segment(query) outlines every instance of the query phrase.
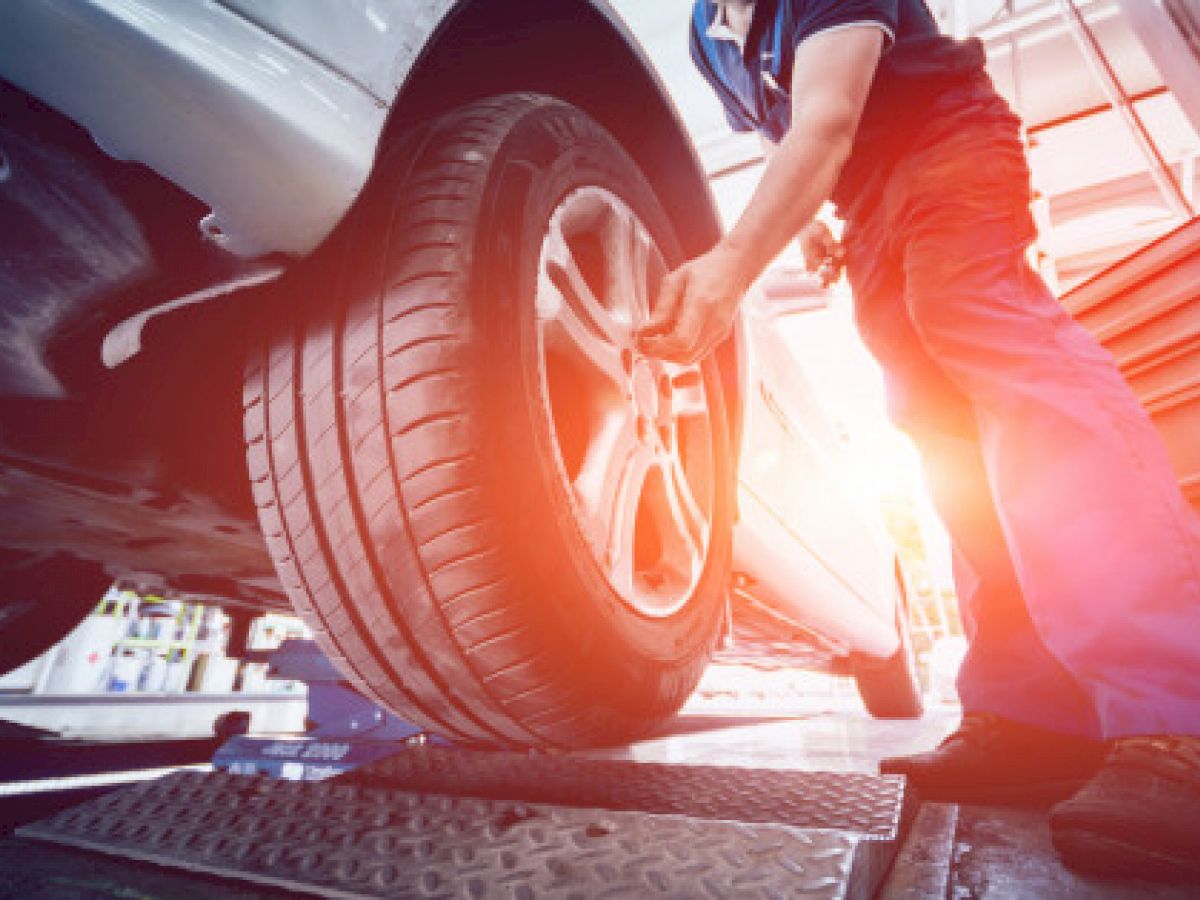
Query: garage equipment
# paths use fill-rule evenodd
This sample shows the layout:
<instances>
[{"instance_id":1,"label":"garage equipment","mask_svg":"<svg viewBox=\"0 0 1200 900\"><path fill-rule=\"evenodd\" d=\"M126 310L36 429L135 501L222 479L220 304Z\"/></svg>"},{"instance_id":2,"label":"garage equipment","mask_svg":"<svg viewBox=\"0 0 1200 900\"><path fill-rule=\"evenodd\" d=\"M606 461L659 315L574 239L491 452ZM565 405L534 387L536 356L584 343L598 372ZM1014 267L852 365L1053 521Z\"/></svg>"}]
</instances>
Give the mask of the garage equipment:
<instances>
[{"instance_id":1,"label":"garage equipment","mask_svg":"<svg viewBox=\"0 0 1200 900\"><path fill-rule=\"evenodd\" d=\"M909 807L901 778L704 766L672 766L410 746L379 764L324 782L286 782L259 777L183 772L117 792L18 831L24 837L328 897L825 897L872 897L891 863L908 820Z\"/></svg>"},{"instance_id":2,"label":"garage equipment","mask_svg":"<svg viewBox=\"0 0 1200 900\"><path fill-rule=\"evenodd\" d=\"M292 780L323 780L392 755L408 741L417 740L445 744L441 739L425 735L420 727L399 718L356 692L313 641L290 639L273 651L247 651L245 660L269 664L267 679L299 681L307 685L307 730L303 736L252 737L236 733L221 745L212 759L215 768L243 775L257 774Z\"/></svg>"}]
</instances>

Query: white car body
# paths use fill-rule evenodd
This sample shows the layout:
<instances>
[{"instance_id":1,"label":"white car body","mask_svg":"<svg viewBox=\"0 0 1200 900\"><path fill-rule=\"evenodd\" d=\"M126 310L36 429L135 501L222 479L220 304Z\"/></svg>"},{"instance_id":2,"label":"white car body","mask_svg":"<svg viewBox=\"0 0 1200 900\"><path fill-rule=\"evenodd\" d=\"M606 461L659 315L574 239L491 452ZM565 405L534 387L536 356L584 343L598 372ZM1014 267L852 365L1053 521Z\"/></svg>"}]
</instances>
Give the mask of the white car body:
<instances>
[{"instance_id":1,"label":"white car body","mask_svg":"<svg viewBox=\"0 0 1200 900\"><path fill-rule=\"evenodd\" d=\"M200 227L229 254L249 259L279 254L298 258L316 249L346 214L369 179L391 108L423 48L456 5L452 0L7 0L0 16L0 75L85 127L108 155L144 164L205 204L211 211ZM745 424L740 443L739 518L735 533L735 567L757 599L818 632L841 649L885 658L897 651L895 555L877 514L853 499L836 441L788 350L776 334L768 305L751 301L739 325Z\"/></svg>"}]
</instances>

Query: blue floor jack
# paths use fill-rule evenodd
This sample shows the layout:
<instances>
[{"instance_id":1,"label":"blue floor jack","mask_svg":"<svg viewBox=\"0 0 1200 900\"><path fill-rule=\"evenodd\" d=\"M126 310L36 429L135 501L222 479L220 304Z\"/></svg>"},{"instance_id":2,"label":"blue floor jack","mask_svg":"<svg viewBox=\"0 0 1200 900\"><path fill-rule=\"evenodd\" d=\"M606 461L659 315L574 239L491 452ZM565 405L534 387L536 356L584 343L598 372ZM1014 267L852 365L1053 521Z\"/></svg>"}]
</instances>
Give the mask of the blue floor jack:
<instances>
[{"instance_id":1,"label":"blue floor jack","mask_svg":"<svg viewBox=\"0 0 1200 900\"><path fill-rule=\"evenodd\" d=\"M248 651L246 661L268 663L268 679L300 681L307 685L306 731L303 735L275 736L248 736L249 715L245 712L228 714L217 725L218 735L229 735L213 756L213 768L234 774L263 775L292 781L314 781L327 779L393 755L407 746L418 744L448 746L448 742L425 732L420 726L404 721L356 692L313 641L290 639L274 651Z\"/></svg>"}]
</instances>

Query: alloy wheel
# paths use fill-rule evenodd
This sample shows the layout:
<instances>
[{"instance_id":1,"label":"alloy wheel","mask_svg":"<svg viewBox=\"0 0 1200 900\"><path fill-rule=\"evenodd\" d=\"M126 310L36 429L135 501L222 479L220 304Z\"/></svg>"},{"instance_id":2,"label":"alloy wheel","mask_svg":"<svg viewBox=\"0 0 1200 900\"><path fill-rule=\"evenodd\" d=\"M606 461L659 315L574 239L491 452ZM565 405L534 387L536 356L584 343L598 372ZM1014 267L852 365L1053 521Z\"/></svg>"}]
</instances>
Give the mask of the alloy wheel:
<instances>
[{"instance_id":1,"label":"alloy wheel","mask_svg":"<svg viewBox=\"0 0 1200 900\"><path fill-rule=\"evenodd\" d=\"M633 332L648 319L652 295L668 268L652 237L630 208L611 191L588 187L567 195L552 215L541 251L536 311L544 404L551 423L561 476L567 486L578 525L609 584L627 605L643 615L665 618L687 604L703 572L712 535L714 455L713 418L700 366L681 366L642 356L634 345Z\"/></svg>"}]
</instances>

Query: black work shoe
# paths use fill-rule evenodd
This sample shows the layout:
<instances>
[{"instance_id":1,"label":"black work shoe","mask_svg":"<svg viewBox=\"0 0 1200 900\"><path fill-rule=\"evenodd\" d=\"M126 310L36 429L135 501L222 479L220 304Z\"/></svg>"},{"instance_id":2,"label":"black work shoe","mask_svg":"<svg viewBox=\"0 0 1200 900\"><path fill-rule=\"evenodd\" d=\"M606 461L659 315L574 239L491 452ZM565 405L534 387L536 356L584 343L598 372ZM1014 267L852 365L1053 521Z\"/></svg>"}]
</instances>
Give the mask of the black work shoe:
<instances>
[{"instance_id":1,"label":"black work shoe","mask_svg":"<svg viewBox=\"0 0 1200 900\"><path fill-rule=\"evenodd\" d=\"M923 800L939 802L990 803L1020 803L1047 802L1062 799L1076 791L1095 774L1104 758L1105 745L1100 741L1045 730L986 713L966 713L958 729L942 741L935 751L881 760L880 773L905 775Z\"/></svg>"},{"instance_id":2,"label":"black work shoe","mask_svg":"<svg viewBox=\"0 0 1200 900\"><path fill-rule=\"evenodd\" d=\"M1053 843L1069 868L1088 874L1167 880L1200 880L1200 736L1150 736L1116 739L1102 769L1074 797L1052 808L1050 820Z\"/></svg>"}]
</instances>

